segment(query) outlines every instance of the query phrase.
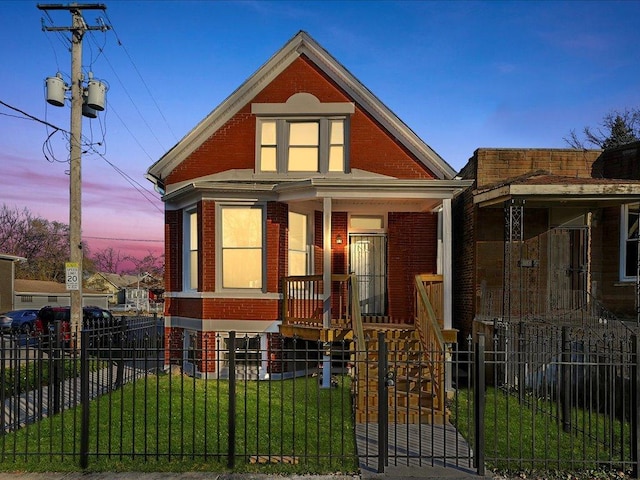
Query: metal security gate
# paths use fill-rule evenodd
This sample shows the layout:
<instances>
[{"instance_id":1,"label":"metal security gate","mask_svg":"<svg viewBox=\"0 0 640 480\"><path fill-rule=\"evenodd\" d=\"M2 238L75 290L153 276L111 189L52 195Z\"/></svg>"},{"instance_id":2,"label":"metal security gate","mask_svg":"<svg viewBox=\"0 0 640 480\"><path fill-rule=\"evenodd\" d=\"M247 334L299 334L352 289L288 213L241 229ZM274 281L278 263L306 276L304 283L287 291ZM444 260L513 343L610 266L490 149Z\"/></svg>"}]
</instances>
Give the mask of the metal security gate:
<instances>
[{"instance_id":1,"label":"metal security gate","mask_svg":"<svg viewBox=\"0 0 640 480\"><path fill-rule=\"evenodd\" d=\"M581 308L585 305L587 288L587 228L557 228L549 231L549 258L550 274L549 305L550 311L556 312L571 311Z\"/></svg>"},{"instance_id":2,"label":"metal security gate","mask_svg":"<svg viewBox=\"0 0 640 480\"><path fill-rule=\"evenodd\" d=\"M386 315L387 311L387 237L383 234L377 235L350 235L350 253L349 257L350 271L357 275L361 307L361 314L366 315Z\"/></svg>"},{"instance_id":3,"label":"metal security gate","mask_svg":"<svg viewBox=\"0 0 640 480\"><path fill-rule=\"evenodd\" d=\"M357 388L355 433L360 467L363 472L385 473L389 475L423 476L425 468L448 467L470 474L476 472L470 436L464 437L463 433L472 432L473 416L466 406L460 407L465 411L461 413L455 401L457 389L462 389L464 397L469 391L469 372L472 367L470 352L465 352L465 360L458 361L459 356L454 350L448 351L453 357L445 357L441 351L425 351L416 346L409 355L407 348L412 342L411 337L406 337L399 331L385 334L379 330L376 341L370 340L365 355L358 356L355 364ZM445 381L457 387L451 392L450 405L445 418L434 421L434 407L430 405L435 386L426 376L416 376L430 360L436 358L448 362L451 368L445 369ZM461 428L456 428L452 422L454 416Z\"/></svg>"}]
</instances>

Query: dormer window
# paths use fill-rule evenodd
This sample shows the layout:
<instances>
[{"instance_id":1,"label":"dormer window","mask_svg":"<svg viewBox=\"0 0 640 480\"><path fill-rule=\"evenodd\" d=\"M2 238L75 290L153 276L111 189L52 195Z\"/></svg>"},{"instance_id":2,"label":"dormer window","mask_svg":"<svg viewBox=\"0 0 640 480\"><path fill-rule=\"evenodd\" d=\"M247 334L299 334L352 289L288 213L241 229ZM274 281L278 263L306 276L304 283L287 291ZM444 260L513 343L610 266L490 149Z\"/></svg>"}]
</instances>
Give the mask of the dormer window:
<instances>
[{"instance_id":1,"label":"dormer window","mask_svg":"<svg viewBox=\"0 0 640 480\"><path fill-rule=\"evenodd\" d=\"M346 142L348 115L354 112L354 105L350 103L320 103L313 95L303 93L292 96L285 104L252 104L252 111L257 117L256 171L260 173L296 174L315 173L324 174L330 172L346 173L348 169Z\"/></svg>"}]
</instances>

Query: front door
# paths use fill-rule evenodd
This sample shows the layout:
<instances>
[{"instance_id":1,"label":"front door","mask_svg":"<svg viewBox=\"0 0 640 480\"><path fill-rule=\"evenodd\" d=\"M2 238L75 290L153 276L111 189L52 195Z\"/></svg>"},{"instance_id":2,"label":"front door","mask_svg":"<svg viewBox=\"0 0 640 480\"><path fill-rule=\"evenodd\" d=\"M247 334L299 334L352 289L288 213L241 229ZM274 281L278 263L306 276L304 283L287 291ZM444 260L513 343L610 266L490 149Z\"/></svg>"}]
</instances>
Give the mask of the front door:
<instances>
[{"instance_id":1,"label":"front door","mask_svg":"<svg viewBox=\"0 0 640 480\"><path fill-rule=\"evenodd\" d=\"M387 314L387 238L385 234L350 234L349 239L349 253L350 271L357 276L361 310L361 315L374 316L383 316Z\"/></svg>"},{"instance_id":2,"label":"front door","mask_svg":"<svg viewBox=\"0 0 640 480\"><path fill-rule=\"evenodd\" d=\"M585 305L587 289L587 228L554 228L550 233L549 263L550 267L550 311L561 312L573 311L581 308Z\"/></svg>"}]
</instances>

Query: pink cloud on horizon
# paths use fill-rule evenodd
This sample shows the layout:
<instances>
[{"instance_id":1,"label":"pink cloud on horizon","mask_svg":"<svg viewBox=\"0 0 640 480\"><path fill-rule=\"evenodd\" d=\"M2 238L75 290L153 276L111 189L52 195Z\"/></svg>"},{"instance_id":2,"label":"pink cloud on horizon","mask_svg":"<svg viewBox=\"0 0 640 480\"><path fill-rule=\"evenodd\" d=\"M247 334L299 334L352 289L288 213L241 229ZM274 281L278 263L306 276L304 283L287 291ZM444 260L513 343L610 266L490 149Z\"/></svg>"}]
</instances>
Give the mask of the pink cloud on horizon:
<instances>
[{"instance_id":1,"label":"pink cloud on horizon","mask_svg":"<svg viewBox=\"0 0 640 480\"><path fill-rule=\"evenodd\" d=\"M121 176L104 168L102 164L92 164L88 160L83 168L82 191L82 236L92 253L110 247L126 255L141 258L151 252L158 256L164 253L163 236L163 204L145 183L145 179L141 178L137 181L147 189L144 197ZM69 224L69 185L68 166L65 162L49 163L40 158L36 159L9 154L1 154L0 159L3 165L3 176L0 182L3 194L0 201L10 208L21 210L26 207L34 216Z\"/></svg>"}]
</instances>

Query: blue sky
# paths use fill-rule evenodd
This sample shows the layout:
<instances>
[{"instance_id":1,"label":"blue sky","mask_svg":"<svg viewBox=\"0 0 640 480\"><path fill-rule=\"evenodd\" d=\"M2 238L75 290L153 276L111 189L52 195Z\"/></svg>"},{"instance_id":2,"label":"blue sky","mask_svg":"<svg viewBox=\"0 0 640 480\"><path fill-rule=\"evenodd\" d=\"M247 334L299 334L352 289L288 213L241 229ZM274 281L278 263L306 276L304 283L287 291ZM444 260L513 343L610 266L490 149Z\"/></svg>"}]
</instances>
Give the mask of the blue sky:
<instances>
[{"instance_id":1,"label":"blue sky","mask_svg":"<svg viewBox=\"0 0 640 480\"><path fill-rule=\"evenodd\" d=\"M112 248L137 254L160 250L163 233L162 205L154 193L141 194L116 169L151 192L151 185L142 177L147 169L300 30L305 30L375 94L456 170L461 169L477 147L567 147L563 139L573 129L596 125L608 111L640 107L640 1L538 1L447 2L325 1L141 1L105 0L106 16L98 11L85 11L86 22L93 26L100 15L114 30L87 34L83 43L85 68L109 84L107 109L95 120L84 120L83 133L103 156L88 153L83 156L83 235L93 249ZM51 12L51 20L36 7L37 1L0 1L0 38L2 50L0 101L68 130L70 109L46 106L43 80L59 71L68 79L71 54L60 35L41 31L41 17L48 25L69 26L69 12ZM58 133L45 145L50 129L0 104L1 202L47 218L68 223L67 140Z\"/></svg>"}]
</instances>

